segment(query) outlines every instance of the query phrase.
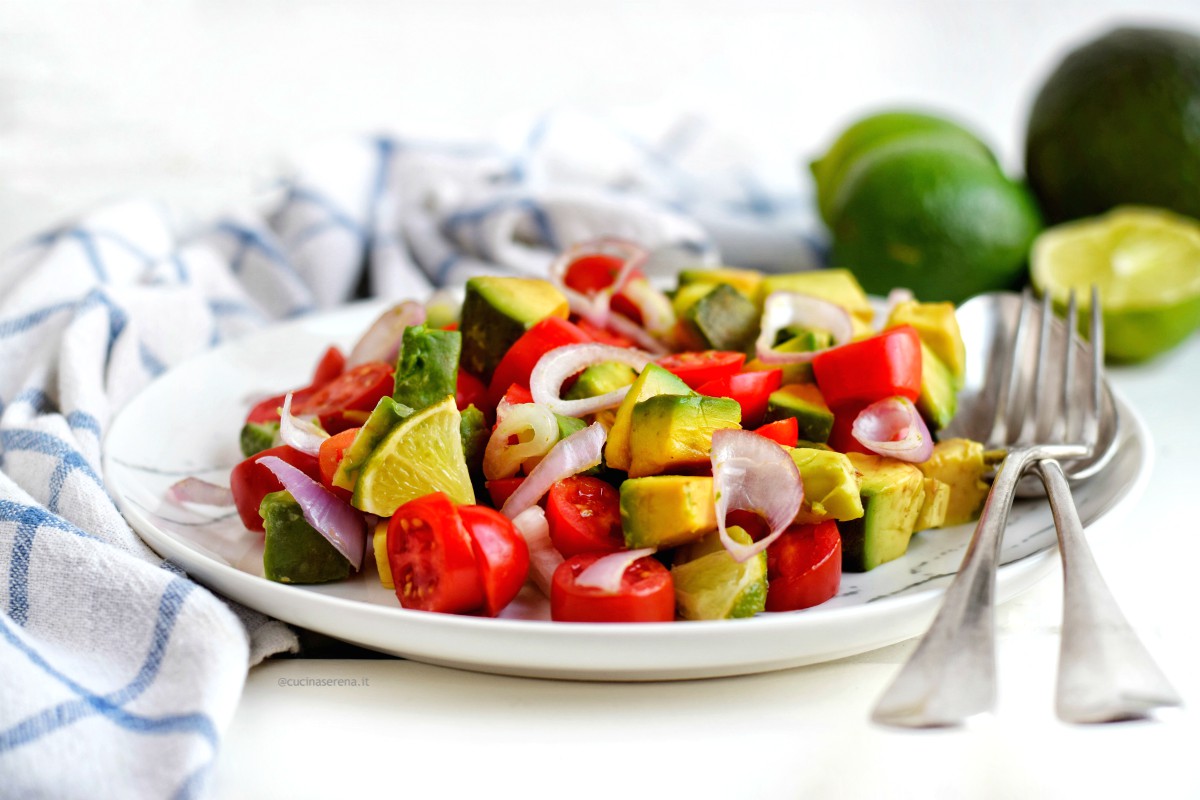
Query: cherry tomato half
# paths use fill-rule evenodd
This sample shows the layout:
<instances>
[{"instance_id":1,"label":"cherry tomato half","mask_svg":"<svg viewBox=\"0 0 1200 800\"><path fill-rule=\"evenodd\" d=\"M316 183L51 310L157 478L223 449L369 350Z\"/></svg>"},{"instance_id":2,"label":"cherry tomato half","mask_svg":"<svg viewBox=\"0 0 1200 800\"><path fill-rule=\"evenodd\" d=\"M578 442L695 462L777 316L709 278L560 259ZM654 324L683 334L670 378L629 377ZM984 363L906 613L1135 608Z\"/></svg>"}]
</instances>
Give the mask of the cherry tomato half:
<instances>
[{"instance_id":1,"label":"cherry tomato half","mask_svg":"<svg viewBox=\"0 0 1200 800\"><path fill-rule=\"evenodd\" d=\"M524 475L515 477L495 479L485 482L485 487L492 501L493 506L497 509L502 508L505 502L516 490L525 479Z\"/></svg>"},{"instance_id":2,"label":"cherry tomato half","mask_svg":"<svg viewBox=\"0 0 1200 800\"><path fill-rule=\"evenodd\" d=\"M796 447L799 435L798 420L794 417L786 417L756 428L754 432L787 447Z\"/></svg>"},{"instance_id":3,"label":"cherry tomato half","mask_svg":"<svg viewBox=\"0 0 1200 800\"><path fill-rule=\"evenodd\" d=\"M342 374L345 364L345 357L337 347L331 346L325 352L315 368L310 385L292 390L293 400L293 413L300 413L297 409L302 409L316 391ZM279 421L281 408L286 397L286 393L267 398L254 405L247 415L246 422L259 424Z\"/></svg>"},{"instance_id":4,"label":"cherry tomato half","mask_svg":"<svg viewBox=\"0 0 1200 800\"><path fill-rule=\"evenodd\" d=\"M564 276L564 282L567 287L586 295L593 294L612 285L621 271L625 263L620 257L604 254L592 254L581 257L569 265ZM622 292L618 292L611 300L610 307L641 325L642 321L641 311L633 301ZM626 279L626 285L631 281L646 280L645 275L640 269L633 268Z\"/></svg>"},{"instance_id":5,"label":"cherry tomato half","mask_svg":"<svg viewBox=\"0 0 1200 800\"><path fill-rule=\"evenodd\" d=\"M730 376L739 372L745 362L745 354L732 351L707 350L675 353L658 358L656 363L684 381L694 391L703 384Z\"/></svg>"},{"instance_id":6,"label":"cherry tomato half","mask_svg":"<svg viewBox=\"0 0 1200 800\"><path fill-rule=\"evenodd\" d=\"M345 371L346 358L339 348L330 345L321 357L314 371L311 383L314 387L318 387L333 380Z\"/></svg>"},{"instance_id":7,"label":"cherry tomato half","mask_svg":"<svg viewBox=\"0 0 1200 800\"><path fill-rule=\"evenodd\" d=\"M706 383L695 389L702 395L731 398L737 401L741 407L741 423L744 428L753 428L760 425L765 415L770 394L780 387L782 379L782 369L742 372Z\"/></svg>"},{"instance_id":8,"label":"cherry tomato half","mask_svg":"<svg viewBox=\"0 0 1200 800\"><path fill-rule=\"evenodd\" d=\"M594 325L586 320L580 318L572 321L595 342L625 348L631 348L638 345L634 340L620 334Z\"/></svg>"},{"instance_id":9,"label":"cherry tomato half","mask_svg":"<svg viewBox=\"0 0 1200 800\"><path fill-rule=\"evenodd\" d=\"M257 463L258 459L268 456L276 456L299 469L315 481L321 481L318 459L286 445L281 445L255 454L236 465L231 472L230 485L236 508L244 526L248 529L260 532L264 531L263 521L259 513L259 507L266 494L282 490L284 486L267 467Z\"/></svg>"},{"instance_id":10,"label":"cherry tomato half","mask_svg":"<svg viewBox=\"0 0 1200 800\"><path fill-rule=\"evenodd\" d=\"M507 517L492 509L476 505L458 506L458 512L473 544L484 593L483 611L489 616L495 616L515 598L528 576L530 559L528 545Z\"/></svg>"},{"instance_id":11,"label":"cherry tomato half","mask_svg":"<svg viewBox=\"0 0 1200 800\"><path fill-rule=\"evenodd\" d=\"M591 337L571 322L557 317L547 317L532 326L514 342L494 370L488 389L488 397L494 407L512 384L528 387L532 370L542 356L551 350L565 345L592 342Z\"/></svg>"},{"instance_id":12,"label":"cherry tomato half","mask_svg":"<svg viewBox=\"0 0 1200 800\"><path fill-rule=\"evenodd\" d=\"M615 594L594 587L578 586L576 579L582 571L607 553L585 553L571 557L558 566L553 575L551 589L551 616L554 621L583 622L652 622L673 621L675 614L675 602L673 581L670 572L653 557L642 557L629 566L623 575L620 587Z\"/></svg>"},{"instance_id":13,"label":"cherry tomato half","mask_svg":"<svg viewBox=\"0 0 1200 800\"><path fill-rule=\"evenodd\" d=\"M361 416L371 411L382 397L391 395L394 387L393 367L383 362L368 362L350 369L321 387L301 403L293 396L293 414L317 415L324 429L332 434L362 424Z\"/></svg>"},{"instance_id":14,"label":"cherry tomato half","mask_svg":"<svg viewBox=\"0 0 1200 800\"><path fill-rule=\"evenodd\" d=\"M388 558L398 599L405 608L448 613L471 613L485 606L485 592L472 541L454 504L444 493L437 492L411 500L398 508L388 524L386 539Z\"/></svg>"},{"instance_id":15,"label":"cherry tomato half","mask_svg":"<svg viewBox=\"0 0 1200 800\"><path fill-rule=\"evenodd\" d=\"M823 352L815 357L812 364L815 379L823 397L830 408L851 403L868 404L884 398L899 395L915 401L919 394L922 376L922 355L919 336L911 325L901 325L869 338L850 342Z\"/></svg>"},{"instance_id":16,"label":"cherry tomato half","mask_svg":"<svg viewBox=\"0 0 1200 800\"><path fill-rule=\"evenodd\" d=\"M345 450L352 444L361 428L351 428L332 436L321 443L318 454L318 462L321 481L324 486L336 495L349 502L352 493L344 488L334 485L333 480L334 475L344 455Z\"/></svg>"},{"instance_id":17,"label":"cherry tomato half","mask_svg":"<svg viewBox=\"0 0 1200 800\"><path fill-rule=\"evenodd\" d=\"M835 522L829 520L816 524L791 526L767 548L768 578L767 611L787 611L811 607L827 601L838 593L842 571L842 555L841 540Z\"/></svg>"},{"instance_id":18,"label":"cherry tomato half","mask_svg":"<svg viewBox=\"0 0 1200 800\"><path fill-rule=\"evenodd\" d=\"M609 483L591 476L573 476L559 481L553 485L548 494L546 512L551 542L564 558L587 552L611 552L624 549L625 543L621 525L619 492Z\"/></svg>"},{"instance_id":19,"label":"cherry tomato half","mask_svg":"<svg viewBox=\"0 0 1200 800\"><path fill-rule=\"evenodd\" d=\"M494 408L494 404L488 405L486 386L481 380L460 367L457 373L456 382L456 406L461 411L470 405L474 405L486 414L490 414Z\"/></svg>"}]
</instances>

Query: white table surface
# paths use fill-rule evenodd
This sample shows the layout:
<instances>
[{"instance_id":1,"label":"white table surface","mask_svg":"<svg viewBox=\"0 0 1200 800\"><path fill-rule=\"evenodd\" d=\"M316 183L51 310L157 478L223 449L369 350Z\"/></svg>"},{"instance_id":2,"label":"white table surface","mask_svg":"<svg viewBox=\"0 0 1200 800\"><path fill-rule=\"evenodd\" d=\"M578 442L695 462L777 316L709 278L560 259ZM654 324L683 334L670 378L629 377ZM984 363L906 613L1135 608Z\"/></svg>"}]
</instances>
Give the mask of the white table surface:
<instances>
[{"instance_id":1,"label":"white table surface","mask_svg":"<svg viewBox=\"0 0 1200 800\"><path fill-rule=\"evenodd\" d=\"M54 0L46 3L6 3L0 16L0 248L113 196L152 194L200 216L246 195L278 154L314 138L383 127L421 136L483 137L509 121L564 102L597 109L694 110L712 116L783 181L793 180L797 155L810 156L853 114L880 103L913 102L949 109L984 131L1006 164L1019 168L1021 132L1032 90L1064 46L1130 16L1200 27L1200 7L1190 2L919 2L606 2L525 0L500 7L470 2L176 2ZM387 784L398 796L592 797L664 794L691 797L1200 797L1197 717L1187 708L1152 722L1089 728L1063 726L1051 713L1062 583L1056 573L998 610L1000 706L961 731L895 732L870 726L867 712L913 647L912 641L832 663L749 677L657 684L576 683L487 676L392 659L277 659L253 670L217 763L216 798L366 796ZM1112 380L1146 420L1155 448L1154 474L1146 494L1125 520L1093 536L1095 555L1118 600L1191 707L1200 702L1200 657L1196 649L1197 476L1200 339L1149 365L1112 370ZM282 686L286 678L366 678L367 687Z\"/></svg>"}]
</instances>

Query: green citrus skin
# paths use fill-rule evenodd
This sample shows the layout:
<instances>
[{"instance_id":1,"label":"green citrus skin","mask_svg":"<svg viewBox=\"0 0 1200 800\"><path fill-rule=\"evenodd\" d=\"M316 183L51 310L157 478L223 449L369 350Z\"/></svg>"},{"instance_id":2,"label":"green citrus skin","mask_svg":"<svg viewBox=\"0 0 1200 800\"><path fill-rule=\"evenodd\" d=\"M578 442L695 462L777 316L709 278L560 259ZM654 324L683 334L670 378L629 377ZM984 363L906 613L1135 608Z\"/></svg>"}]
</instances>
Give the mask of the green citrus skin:
<instances>
[{"instance_id":1,"label":"green citrus skin","mask_svg":"<svg viewBox=\"0 0 1200 800\"><path fill-rule=\"evenodd\" d=\"M943 142L911 138L880 147L860 159L847 174L834 202L832 266L850 268L868 293L885 295L894 287L907 287L924 301L949 301L957 303L982 292L1012 288L1024 282L1029 245L1041 228L1040 214L1027 188L1006 178L995 165Z\"/></svg>"},{"instance_id":2,"label":"green citrus skin","mask_svg":"<svg viewBox=\"0 0 1200 800\"><path fill-rule=\"evenodd\" d=\"M1046 80L1031 109L1026 136L1026 175L1048 221L1057 222L1093 215L1125 203L1164 207L1192 217L1200 217L1200 37L1189 32L1148 28L1118 28L1070 52Z\"/></svg>"}]
</instances>

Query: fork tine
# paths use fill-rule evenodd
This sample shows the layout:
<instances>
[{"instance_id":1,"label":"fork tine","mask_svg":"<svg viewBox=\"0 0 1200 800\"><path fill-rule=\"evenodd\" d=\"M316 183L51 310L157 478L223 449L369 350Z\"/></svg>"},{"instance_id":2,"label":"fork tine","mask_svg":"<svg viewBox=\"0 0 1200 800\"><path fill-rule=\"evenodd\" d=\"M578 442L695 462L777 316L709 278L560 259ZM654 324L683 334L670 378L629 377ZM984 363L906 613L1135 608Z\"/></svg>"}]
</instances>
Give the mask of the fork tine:
<instances>
[{"instance_id":1,"label":"fork tine","mask_svg":"<svg viewBox=\"0 0 1200 800\"><path fill-rule=\"evenodd\" d=\"M1093 284L1091 288L1089 331L1089 339L1092 352L1090 400L1084 422L1083 441L1090 447L1094 447L1099 439L1099 422L1103 400L1102 391L1104 363L1104 330L1101 303L1098 286Z\"/></svg>"},{"instance_id":2,"label":"fork tine","mask_svg":"<svg viewBox=\"0 0 1200 800\"><path fill-rule=\"evenodd\" d=\"M1043 440L1048 433L1046 429L1052 424L1056 410L1044 408L1044 403L1050 340L1051 304L1046 298L1040 305L1040 315L1038 329L1038 345L1034 381L1031 394L1027 395L1034 401L1035 408L1026 410L1018 442L1029 443Z\"/></svg>"},{"instance_id":3,"label":"fork tine","mask_svg":"<svg viewBox=\"0 0 1200 800\"><path fill-rule=\"evenodd\" d=\"M998 391L997 404L994 416L993 425L988 444L996 446L1010 443L1009 430L1009 422L1013 407L1019 399L1020 375L1022 364L1021 354L1029 325L1028 321L1032 311L1032 298L1031 291L1027 286L1022 294L1020 312L1005 356L1004 369L1001 375L1002 381Z\"/></svg>"},{"instance_id":4,"label":"fork tine","mask_svg":"<svg viewBox=\"0 0 1200 800\"><path fill-rule=\"evenodd\" d=\"M1078 322L1078 311L1076 294L1073 288L1069 294L1066 325L1063 348L1063 374L1061 390L1061 413L1057 415L1058 426L1056 432L1056 440L1062 442L1073 441L1072 436L1076 414L1071 400L1075 377L1075 333Z\"/></svg>"}]
</instances>

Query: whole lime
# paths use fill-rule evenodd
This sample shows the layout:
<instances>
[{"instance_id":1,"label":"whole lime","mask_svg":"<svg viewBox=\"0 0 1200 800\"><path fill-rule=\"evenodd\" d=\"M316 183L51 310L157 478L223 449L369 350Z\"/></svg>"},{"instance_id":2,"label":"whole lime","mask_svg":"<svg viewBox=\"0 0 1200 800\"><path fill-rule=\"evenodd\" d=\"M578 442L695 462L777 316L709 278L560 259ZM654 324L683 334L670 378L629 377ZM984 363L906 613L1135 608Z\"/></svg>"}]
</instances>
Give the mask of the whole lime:
<instances>
[{"instance_id":1,"label":"whole lime","mask_svg":"<svg viewBox=\"0 0 1200 800\"><path fill-rule=\"evenodd\" d=\"M994 163L995 159L988 147L974 134L957 122L927 112L905 109L895 109L872 113L858 119L842 132L824 155L810 163L809 167L816 184L818 208L823 219L828 223L832 223L830 212L833 200L846 174L859 158L880 146L908 137L939 137L944 139L948 146L957 146L965 152L974 152L981 158Z\"/></svg>"},{"instance_id":2,"label":"whole lime","mask_svg":"<svg viewBox=\"0 0 1200 800\"><path fill-rule=\"evenodd\" d=\"M1163 207L1194 217L1200 217L1200 37L1186 31L1124 26L1069 52L1040 89L1029 116L1026 143L1026 174L1048 220L1055 222L1098 214L1123 203Z\"/></svg>"},{"instance_id":3,"label":"whole lime","mask_svg":"<svg viewBox=\"0 0 1200 800\"><path fill-rule=\"evenodd\" d=\"M1025 279L1028 248L1041 226L1039 213L1027 188L1006 178L994 164L958 147L948 147L944 141L911 137L877 147L856 161L847 172L832 203L833 266L849 267L869 293L884 294L896 287L907 287L923 300L960 302L980 292L1016 287Z\"/></svg>"}]
</instances>

